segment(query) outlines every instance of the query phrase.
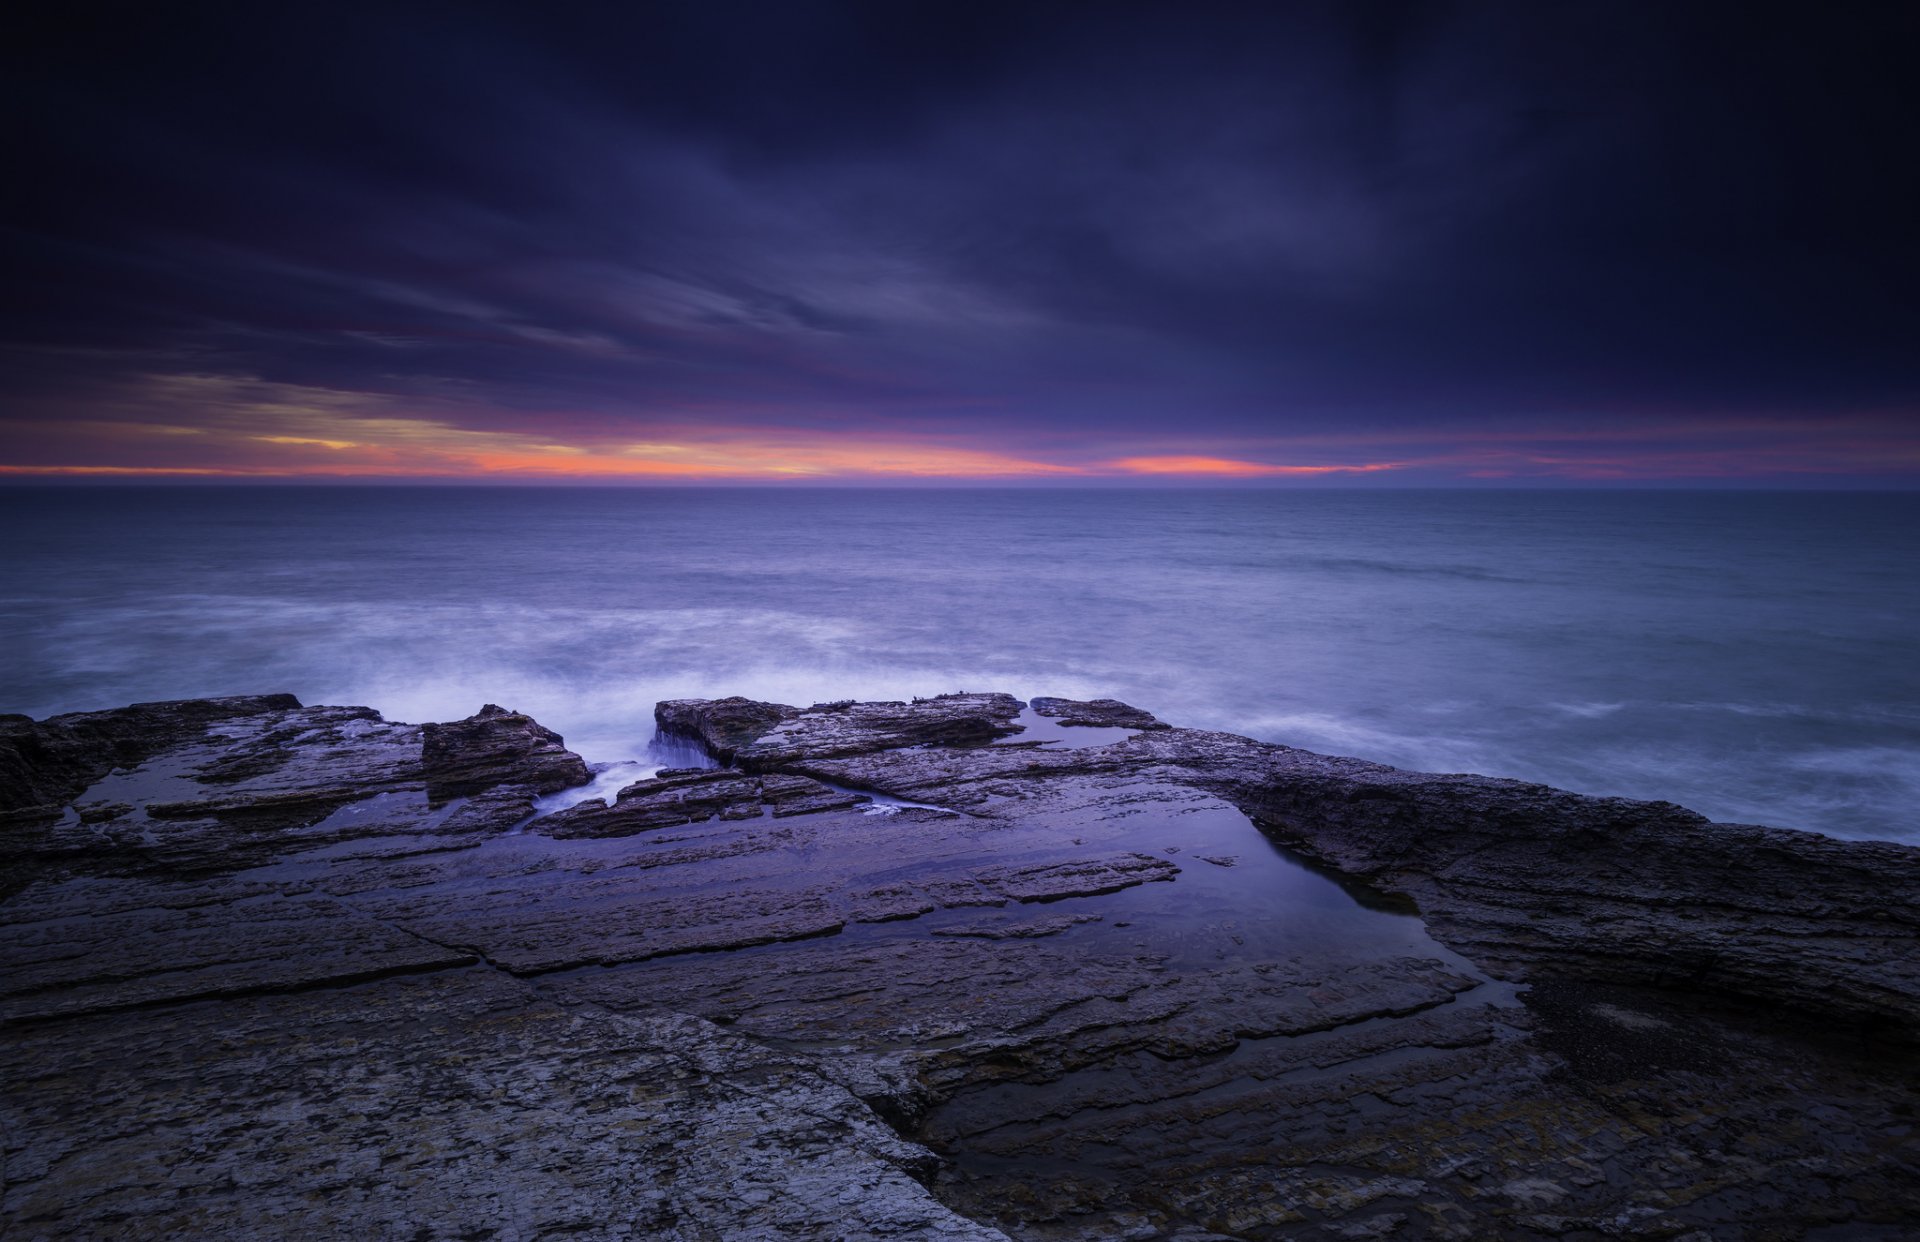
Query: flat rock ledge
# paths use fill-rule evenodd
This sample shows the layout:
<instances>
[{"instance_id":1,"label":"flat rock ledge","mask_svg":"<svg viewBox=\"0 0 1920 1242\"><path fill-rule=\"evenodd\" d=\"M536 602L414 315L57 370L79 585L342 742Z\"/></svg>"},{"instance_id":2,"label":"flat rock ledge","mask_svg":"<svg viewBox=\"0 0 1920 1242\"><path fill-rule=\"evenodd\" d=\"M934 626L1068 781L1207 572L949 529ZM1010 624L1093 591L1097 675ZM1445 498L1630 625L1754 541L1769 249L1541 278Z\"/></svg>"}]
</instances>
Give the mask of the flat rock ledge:
<instances>
[{"instance_id":1,"label":"flat rock ledge","mask_svg":"<svg viewBox=\"0 0 1920 1242\"><path fill-rule=\"evenodd\" d=\"M1709 821L1672 804L1594 798L1482 776L1413 773L1165 723L1129 704L991 694L799 707L736 698L661 702L654 714L669 766L606 797L583 797L594 772L548 728L495 704L462 721L416 726L278 695L156 703L42 720L0 715L0 1231L7 1238L265 1237L1034 1240L1379 1239L1901 1239L1920 1217L1920 849Z\"/></svg>"}]
</instances>

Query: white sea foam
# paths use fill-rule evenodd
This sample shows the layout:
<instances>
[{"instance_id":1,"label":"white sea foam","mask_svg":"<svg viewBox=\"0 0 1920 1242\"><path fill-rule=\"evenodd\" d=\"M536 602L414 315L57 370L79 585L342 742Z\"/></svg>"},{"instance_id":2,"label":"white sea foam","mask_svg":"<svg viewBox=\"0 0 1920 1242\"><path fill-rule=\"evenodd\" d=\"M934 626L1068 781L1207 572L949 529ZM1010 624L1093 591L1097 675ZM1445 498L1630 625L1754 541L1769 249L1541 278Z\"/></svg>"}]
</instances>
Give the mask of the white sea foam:
<instances>
[{"instance_id":1,"label":"white sea foam","mask_svg":"<svg viewBox=\"0 0 1920 1242\"><path fill-rule=\"evenodd\" d=\"M1550 706L1569 715L1587 719L1595 719L1611 715L1626 708L1627 704L1620 702L1591 702L1569 703L1558 702L1550 704Z\"/></svg>"},{"instance_id":2,"label":"white sea foam","mask_svg":"<svg viewBox=\"0 0 1920 1242\"><path fill-rule=\"evenodd\" d=\"M634 783L651 777L658 771L660 765L635 761L622 761L600 764L589 783L543 796L535 800L535 815L550 814L595 799L611 805L620 790Z\"/></svg>"},{"instance_id":3,"label":"white sea foam","mask_svg":"<svg viewBox=\"0 0 1920 1242\"><path fill-rule=\"evenodd\" d=\"M162 512L106 492L15 505L0 563L0 707L39 716L140 700L286 690L308 702L365 703L398 720L459 719L491 701L532 713L591 761L647 770L656 700L736 694L797 704L844 698L904 699L962 689L1126 699L1167 720L1418 769L1487 772L1604 794L1673 799L1710 815L1856 835L1909 835L1920 794L1920 583L1910 572L1920 500L1620 498L1147 493L434 493L401 491L315 495L197 493ZM1737 531L1725 541L1671 542L1676 529Z\"/></svg>"},{"instance_id":4,"label":"white sea foam","mask_svg":"<svg viewBox=\"0 0 1920 1242\"><path fill-rule=\"evenodd\" d=\"M1223 720L1219 727L1302 749L1363 758L1388 765L1422 771L1484 771L1493 759L1486 747L1472 740L1434 732L1397 730L1354 717L1305 711L1288 713L1269 713L1252 716L1237 726Z\"/></svg>"}]
</instances>

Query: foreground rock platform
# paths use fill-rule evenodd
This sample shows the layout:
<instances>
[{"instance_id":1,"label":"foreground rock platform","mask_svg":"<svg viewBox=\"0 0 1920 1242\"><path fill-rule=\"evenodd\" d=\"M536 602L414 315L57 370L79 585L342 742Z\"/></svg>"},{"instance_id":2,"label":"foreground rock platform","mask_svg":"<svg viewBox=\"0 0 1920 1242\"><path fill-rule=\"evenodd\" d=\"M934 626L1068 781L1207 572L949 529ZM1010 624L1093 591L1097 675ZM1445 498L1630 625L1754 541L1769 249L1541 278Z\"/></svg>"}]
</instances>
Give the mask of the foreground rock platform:
<instances>
[{"instance_id":1,"label":"foreground rock platform","mask_svg":"<svg viewBox=\"0 0 1920 1242\"><path fill-rule=\"evenodd\" d=\"M1599 799L1493 778L1412 773L1169 724L1125 703L965 694L905 703L766 704L735 698L658 704L665 753L707 757L588 798L589 766L535 720L492 704L464 721L415 726L279 695L171 703L0 724L0 1128L5 1143L0 1229L9 1238L236 1236L734 1239L1907 1238L1920 1218L1920 850L1707 821L1671 804Z\"/></svg>"}]
</instances>

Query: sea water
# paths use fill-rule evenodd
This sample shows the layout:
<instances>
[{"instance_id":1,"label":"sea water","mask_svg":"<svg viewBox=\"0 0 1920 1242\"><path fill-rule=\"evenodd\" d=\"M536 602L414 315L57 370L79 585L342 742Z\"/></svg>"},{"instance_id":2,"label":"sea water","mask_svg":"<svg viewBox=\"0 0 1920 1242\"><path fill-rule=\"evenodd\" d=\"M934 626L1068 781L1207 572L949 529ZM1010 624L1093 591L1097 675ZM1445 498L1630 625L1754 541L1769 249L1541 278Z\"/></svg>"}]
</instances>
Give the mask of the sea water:
<instances>
[{"instance_id":1,"label":"sea water","mask_svg":"<svg viewBox=\"0 0 1920 1242\"><path fill-rule=\"evenodd\" d=\"M1920 839L1920 494L1803 492L261 487L22 487L0 490L0 710L40 715L164 698L290 690L309 703L370 704L396 720L456 719L491 701L532 713L596 762L643 758L656 699L734 694L795 703L975 690L1125 699L1168 720L1414 768L1514 776L1592 793L1672 799L1713 817L1864 837Z\"/></svg>"}]
</instances>

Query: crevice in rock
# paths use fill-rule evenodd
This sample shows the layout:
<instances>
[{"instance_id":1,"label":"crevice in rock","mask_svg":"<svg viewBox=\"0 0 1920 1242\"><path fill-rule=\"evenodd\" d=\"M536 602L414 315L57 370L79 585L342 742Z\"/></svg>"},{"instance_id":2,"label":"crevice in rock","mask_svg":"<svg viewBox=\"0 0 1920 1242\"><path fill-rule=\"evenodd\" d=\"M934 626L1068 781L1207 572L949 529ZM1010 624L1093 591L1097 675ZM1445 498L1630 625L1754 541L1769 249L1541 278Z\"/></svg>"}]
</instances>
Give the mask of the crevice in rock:
<instances>
[{"instance_id":1,"label":"crevice in rock","mask_svg":"<svg viewBox=\"0 0 1920 1242\"><path fill-rule=\"evenodd\" d=\"M7 1018L7 1023L25 1026L84 1020L98 1016L163 1009L215 1001L225 1002L265 997L311 993L350 988L387 979L468 969L479 963L476 955L463 960L404 964L287 983L220 988L116 1004L111 1003L54 1013L17 1015Z\"/></svg>"}]
</instances>

